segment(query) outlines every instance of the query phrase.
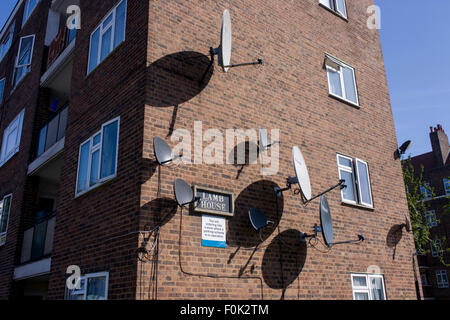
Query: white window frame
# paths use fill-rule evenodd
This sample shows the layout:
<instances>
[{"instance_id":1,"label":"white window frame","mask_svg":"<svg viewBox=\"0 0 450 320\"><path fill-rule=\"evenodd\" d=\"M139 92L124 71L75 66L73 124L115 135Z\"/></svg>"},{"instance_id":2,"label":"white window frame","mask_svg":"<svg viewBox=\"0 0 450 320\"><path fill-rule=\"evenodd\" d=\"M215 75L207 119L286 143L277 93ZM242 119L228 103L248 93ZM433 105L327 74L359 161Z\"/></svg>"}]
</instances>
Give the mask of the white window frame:
<instances>
[{"instance_id":1,"label":"white window frame","mask_svg":"<svg viewBox=\"0 0 450 320\"><path fill-rule=\"evenodd\" d=\"M92 278L100 278L104 277L105 279L105 294L106 300L108 300L109 284L109 272L100 272L96 273L93 273L84 275L80 277L81 285L80 289L75 289L69 290L66 286L66 291L65 298L66 300L70 299L71 296L77 296L81 297L82 295L82 300L86 300L87 296L88 280Z\"/></svg>"},{"instance_id":2,"label":"white window frame","mask_svg":"<svg viewBox=\"0 0 450 320\"><path fill-rule=\"evenodd\" d=\"M432 257L437 258L435 257L442 256L443 256L443 252L441 240L439 239L435 239L437 240L432 241L430 245L431 249Z\"/></svg>"},{"instance_id":3,"label":"white window frame","mask_svg":"<svg viewBox=\"0 0 450 320\"><path fill-rule=\"evenodd\" d=\"M385 285L384 276L380 274L351 274L351 282L353 295L353 299L356 300L356 293L367 293L369 298L369 300L374 300L372 295L370 281L371 278L379 278L382 280L383 292L385 300L387 300ZM355 286L353 281L354 277L362 277L366 278L366 285L365 287L361 286Z\"/></svg>"},{"instance_id":4,"label":"white window frame","mask_svg":"<svg viewBox=\"0 0 450 320\"><path fill-rule=\"evenodd\" d=\"M114 46L116 18L116 10L121 3L125 1L124 34L123 43L126 39L127 15L127 7L128 5L127 0L121 0L107 13L103 19L90 35L89 49L88 58L87 70L87 74L89 74L97 68L102 62L108 58L115 48ZM111 38L110 49L108 54L102 61L101 58L102 40L103 36L109 29L111 27ZM99 30L98 50L97 54L96 63L90 71L91 59L92 37ZM112 18L110 23L105 26L102 25L112 13Z\"/></svg>"},{"instance_id":5,"label":"white window frame","mask_svg":"<svg viewBox=\"0 0 450 320\"><path fill-rule=\"evenodd\" d=\"M448 277L446 270L437 270L436 273L436 277L438 288L442 289L443 288L449 288L449 284ZM439 279L440 277L442 281L439 281ZM446 281L444 281L444 276L445 278Z\"/></svg>"},{"instance_id":6,"label":"white window frame","mask_svg":"<svg viewBox=\"0 0 450 320\"><path fill-rule=\"evenodd\" d=\"M353 189L355 193L355 197L356 201L349 200L344 198L344 190L341 190L341 202L345 203L362 206L373 209L374 207L374 203L371 185L371 180L368 163L360 159L347 156L337 153L336 157L337 161L338 169L339 179L343 179L341 174L341 170L347 172L352 173L353 179L352 184L353 182ZM357 165L358 161L366 165L366 172L368 180L369 191L369 195L372 203L370 204L362 201L362 193L360 183L359 171ZM344 166L339 163L339 158L347 159L352 162L352 167Z\"/></svg>"},{"instance_id":7,"label":"white window frame","mask_svg":"<svg viewBox=\"0 0 450 320\"><path fill-rule=\"evenodd\" d=\"M1 202L0 215L0 223L1 221L1 219L4 213L5 207L4 208L5 199L10 198L10 206L8 214L8 218L6 222L6 229L5 231L0 233L0 247L5 245L6 243L6 238L8 230L9 222L11 211L13 198L13 194L9 194L5 196L4 196ZM1 228L1 223L0 225Z\"/></svg>"},{"instance_id":8,"label":"white window frame","mask_svg":"<svg viewBox=\"0 0 450 320\"><path fill-rule=\"evenodd\" d=\"M356 74L355 69L351 66L332 56L326 53L325 56L325 66L327 73L327 78L329 91L329 95L342 100L356 107L360 107L359 102L359 98L356 80ZM350 100L346 97L346 93L344 77L344 73L342 72L342 68L347 68L351 70L353 75L353 81L355 92L356 102ZM339 73L342 96L340 96L332 92L331 87L332 89L329 72L334 72ZM333 64L339 66L339 70L331 65Z\"/></svg>"},{"instance_id":9,"label":"white window frame","mask_svg":"<svg viewBox=\"0 0 450 320\"><path fill-rule=\"evenodd\" d=\"M17 56L15 60L15 63L13 75L12 79L13 83L13 87L15 88L31 70L31 65L32 65L34 49L35 41L35 34L32 35L24 36L20 38L18 51ZM30 52L30 59L29 63L21 65L19 63L20 54L22 47L22 43L25 38L29 38L31 37L33 38L32 45ZM18 69L23 67L26 67L26 72L23 73L20 78L16 78L16 73Z\"/></svg>"},{"instance_id":10,"label":"white window frame","mask_svg":"<svg viewBox=\"0 0 450 320\"><path fill-rule=\"evenodd\" d=\"M429 210L428 212L427 210L425 217L426 215L426 222L429 227L434 227L438 226L437 218L435 210Z\"/></svg>"},{"instance_id":11,"label":"white window frame","mask_svg":"<svg viewBox=\"0 0 450 320\"><path fill-rule=\"evenodd\" d=\"M443 181L445 195L448 196L450 195L450 179L446 178L444 178Z\"/></svg>"},{"instance_id":12,"label":"white window frame","mask_svg":"<svg viewBox=\"0 0 450 320\"><path fill-rule=\"evenodd\" d=\"M22 23L22 28L28 20L31 15L32 15L34 11L38 6L40 2L40 0L37 0L36 3L34 7L30 9L29 5L30 1L31 0L26 0L24 10L23 18Z\"/></svg>"},{"instance_id":13,"label":"white window frame","mask_svg":"<svg viewBox=\"0 0 450 320\"><path fill-rule=\"evenodd\" d=\"M8 52L11 47L13 38L14 37L15 21L14 21L11 25L3 38L3 39L0 40L0 62L3 61L4 57L6 56Z\"/></svg>"},{"instance_id":14,"label":"white window frame","mask_svg":"<svg viewBox=\"0 0 450 320\"><path fill-rule=\"evenodd\" d=\"M3 98L6 84L6 78L2 78L1 80L0 78L0 106L1 106L3 102Z\"/></svg>"},{"instance_id":15,"label":"white window frame","mask_svg":"<svg viewBox=\"0 0 450 320\"><path fill-rule=\"evenodd\" d=\"M337 7L336 0L319 0L319 4L320 4L331 10L337 14L347 19L347 13L346 0L343 0L344 8L344 12L340 12Z\"/></svg>"},{"instance_id":16,"label":"white window frame","mask_svg":"<svg viewBox=\"0 0 450 320\"><path fill-rule=\"evenodd\" d=\"M18 152L19 152L20 148L21 136L22 132L24 115L25 109L23 109L14 119L8 126L3 133L2 143L0 151L0 167L1 167ZM16 128L17 130L16 137L14 146L9 154L6 154L8 137Z\"/></svg>"},{"instance_id":17,"label":"white window frame","mask_svg":"<svg viewBox=\"0 0 450 320\"><path fill-rule=\"evenodd\" d=\"M78 197L98 187L104 183L116 177L117 175L118 158L119 148L120 124L120 116L119 116L103 124L100 131L97 132L88 139L81 143L79 149L78 163L77 172L77 176L75 190L75 197ZM104 128L114 122L118 123L117 127L116 148L116 153L114 174L102 178L100 177L101 169L102 158L103 144L103 134ZM78 187L80 168L81 154L82 146L89 142L90 146L89 147L89 153L87 175L87 188L79 192L78 191ZM92 155L95 151L99 151L99 167L98 178L97 183L91 186L90 182ZM93 141L95 137L100 134L100 142L97 146L93 146Z\"/></svg>"}]
</instances>

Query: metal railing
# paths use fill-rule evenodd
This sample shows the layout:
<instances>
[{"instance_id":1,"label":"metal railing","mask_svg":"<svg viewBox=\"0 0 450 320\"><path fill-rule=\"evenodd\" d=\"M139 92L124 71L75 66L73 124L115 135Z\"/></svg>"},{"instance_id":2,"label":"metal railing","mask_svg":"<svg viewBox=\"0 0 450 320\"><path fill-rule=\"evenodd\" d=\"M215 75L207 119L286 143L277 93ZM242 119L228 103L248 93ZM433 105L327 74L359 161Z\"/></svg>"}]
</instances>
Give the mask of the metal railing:
<instances>
[{"instance_id":1,"label":"metal railing","mask_svg":"<svg viewBox=\"0 0 450 320\"><path fill-rule=\"evenodd\" d=\"M35 159L39 157L46 151L66 136L65 135L67 123L68 107L65 107L55 116L40 130L39 135L35 157Z\"/></svg>"}]
</instances>

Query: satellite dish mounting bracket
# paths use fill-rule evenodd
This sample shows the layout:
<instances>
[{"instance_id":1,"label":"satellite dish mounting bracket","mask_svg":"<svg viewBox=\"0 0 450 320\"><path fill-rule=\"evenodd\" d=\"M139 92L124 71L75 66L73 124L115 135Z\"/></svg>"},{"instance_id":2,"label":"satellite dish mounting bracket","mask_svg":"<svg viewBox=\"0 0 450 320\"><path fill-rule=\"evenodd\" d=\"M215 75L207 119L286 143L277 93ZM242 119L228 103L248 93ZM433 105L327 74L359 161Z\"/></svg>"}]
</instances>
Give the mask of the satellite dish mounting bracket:
<instances>
[{"instance_id":1,"label":"satellite dish mounting bracket","mask_svg":"<svg viewBox=\"0 0 450 320\"><path fill-rule=\"evenodd\" d=\"M336 242L330 244L329 247L331 247L335 245L344 244L355 243L359 243L365 241L365 237L361 234L359 235L358 236L358 240L351 240Z\"/></svg>"},{"instance_id":2,"label":"satellite dish mounting bracket","mask_svg":"<svg viewBox=\"0 0 450 320\"><path fill-rule=\"evenodd\" d=\"M303 203L306 204L312 201L317 198L318 198L327 193L339 187L340 187L340 191L341 190L345 188L346 188L345 181L346 180L339 180L339 183L333 186L321 193L315 196L308 200L303 198Z\"/></svg>"},{"instance_id":3,"label":"satellite dish mounting bracket","mask_svg":"<svg viewBox=\"0 0 450 320\"><path fill-rule=\"evenodd\" d=\"M274 191L278 197L280 197L282 192L284 192L292 189L292 185L294 184L298 184L298 178L294 177L289 177L288 179L287 177L286 188L280 189L282 188L276 187L275 186Z\"/></svg>"},{"instance_id":4,"label":"satellite dish mounting bracket","mask_svg":"<svg viewBox=\"0 0 450 320\"><path fill-rule=\"evenodd\" d=\"M300 236L300 241L302 242L306 242L306 239L309 238L317 238L318 233L322 231L321 227L316 224L314 226L313 232L315 233L311 234L303 233L301 231Z\"/></svg>"}]
</instances>

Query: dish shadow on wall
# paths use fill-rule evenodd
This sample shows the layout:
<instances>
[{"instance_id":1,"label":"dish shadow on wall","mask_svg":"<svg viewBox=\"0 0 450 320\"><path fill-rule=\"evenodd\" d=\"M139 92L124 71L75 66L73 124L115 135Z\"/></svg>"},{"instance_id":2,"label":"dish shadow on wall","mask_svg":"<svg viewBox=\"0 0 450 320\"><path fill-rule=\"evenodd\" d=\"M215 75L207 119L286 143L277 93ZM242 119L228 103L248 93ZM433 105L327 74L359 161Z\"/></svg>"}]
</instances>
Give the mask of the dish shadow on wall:
<instances>
[{"instance_id":1,"label":"dish shadow on wall","mask_svg":"<svg viewBox=\"0 0 450 320\"><path fill-rule=\"evenodd\" d=\"M403 236L403 231L404 225L400 224L396 224L391 227L387 235L386 240L386 244L388 247L393 249L393 260L395 260L396 253L396 249L398 244L401 240Z\"/></svg>"}]
</instances>

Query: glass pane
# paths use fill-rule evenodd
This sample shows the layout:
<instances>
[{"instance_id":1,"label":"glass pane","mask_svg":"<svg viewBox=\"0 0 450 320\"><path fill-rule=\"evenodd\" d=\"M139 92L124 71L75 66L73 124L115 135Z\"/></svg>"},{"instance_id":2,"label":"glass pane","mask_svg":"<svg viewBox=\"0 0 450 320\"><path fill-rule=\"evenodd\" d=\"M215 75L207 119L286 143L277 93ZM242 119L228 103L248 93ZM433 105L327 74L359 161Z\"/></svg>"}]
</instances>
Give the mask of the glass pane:
<instances>
[{"instance_id":1,"label":"glass pane","mask_svg":"<svg viewBox=\"0 0 450 320\"><path fill-rule=\"evenodd\" d=\"M102 61L108 56L111 51L111 45L112 31L112 27L111 27L102 35L101 50L100 61Z\"/></svg>"},{"instance_id":2,"label":"glass pane","mask_svg":"<svg viewBox=\"0 0 450 320\"><path fill-rule=\"evenodd\" d=\"M342 188L342 193L343 199L351 201L356 201L356 197L355 192L353 180L354 180L353 175L352 173L346 171L340 170L341 179L345 180L345 184L346 186L343 190Z\"/></svg>"},{"instance_id":3,"label":"glass pane","mask_svg":"<svg viewBox=\"0 0 450 320\"><path fill-rule=\"evenodd\" d=\"M359 161L357 161L358 178L359 186L361 194L361 202L365 204L372 205L372 201L371 197L368 173L367 169L367 165Z\"/></svg>"},{"instance_id":4,"label":"glass pane","mask_svg":"<svg viewBox=\"0 0 450 320\"><path fill-rule=\"evenodd\" d=\"M47 125L40 130L38 146L37 153L37 157L39 157L43 152L44 154L45 148L46 139L47 133Z\"/></svg>"},{"instance_id":5,"label":"glass pane","mask_svg":"<svg viewBox=\"0 0 450 320\"><path fill-rule=\"evenodd\" d=\"M345 17L347 16L346 13L345 4L345 0L336 0L336 10L340 13Z\"/></svg>"},{"instance_id":6,"label":"glass pane","mask_svg":"<svg viewBox=\"0 0 450 320\"><path fill-rule=\"evenodd\" d=\"M86 296L86 300L105 300L107 299L106 294L106 277L97 277L95 278L90 278L88 279Z\"/></svg>"},{"instance_id":7,"label":"glass pane","mask_svg":"<svg viewBox=\"0 0 450 320\"><path fill-rule=\"evenodd\" d=\"M112 20L113 18L113 12L111 12L109 16L105 19L102 25L102 28L105 29Z\"/></svg>"},{"instance_id":8,"label":"glass pane","mask_svg":"<svg viewBox=\"0 0 450 320\"><path fill-rule=\"evenodd\" d=\"M0 81L0 105L2 101L3 100L3 96L5 83L5 79L1 80Z\"/></svg>"},{"instance_id":9,"label":"glass pane","mask_svg":"<svg viewBox=\"0 0 450 320\"><path fill-rule=\"evenodd\" d=\"M339 165L340 165L352 168L352 160L346 158L340 157L338 157L339 161Z\"/></svg>"},{"instance_id":10,"label":"glass pane","mask_svg":"<svg viewBox=\"0 0 450 320\"><path fill-rule=\"evenodd\" d=\"M98 64L98 54L99 48L100 32L100 28L99 28L92 34L91 38L90 49L89 68L88 72L91 72Z\"/></svg>"},{"instance_id":11,"label":"glass pane","mask_svg":"<svg viewBox=\"0 0 450 320\"><path fill-rule=\"evenodd\" d=\"M369 300L369 296L368 293L362 292L358 292L356 293L355 294L355 300Z\"/></svg>"},{"instance_id":12,"label":"glass pane","mask_svg":"<svg viewBox=\"0 0 450 320\"><path fill-rule=\"evenodd\" d=\"M345 88L346 99L347 99L357 104L356 91L354 77L354 73L352 69L344 67L342 68L343 72L343 73Z\"/></svg>"},{"instance_id":13,"label":"glass pane","mask_svg":"<svg viewBox=\"0 0 450 320\"><path fill-rule=\"evenodd\" d=\"M100 143L101 139L101 133L97 134L93 139L93 146L96 146Z\"/></svg>"},{"instance_id":14,"label":"glass pane","mask_svg":"<svg viewBox=\"0 0 450 320\"><path fill-rule=\"evenodd\" d=\"M69 44L76 38L77 30L78 29L74 28L68 30L67 39L67 45ZM76 23L76 19L74 18L71 23L73 25L77 24Z\"/></svg>"},{"instance_id":15,"label":"glass pane","mask_svg":"<svg viewBox=\"0 0 450 320\"><path fill-rule=\"evenodd\" d=\"M43 255L45 243L45 238L47 227L47 221L44 222L39 224L35 226L34 230L33 239L32 251L31 255L31 259L34 260L41 258Z\"/></svg>"},{"instance_id":16,"label":"glass pane","mask_svg":"<svg viewBox=\"0 0 450 320\"><path fill-rule=\"evenodd\" d=\"M337 72L329 68L327 68L330 85L330 92L338 96L342 97L342 89L341 85L340 74Z\"/></svg>"},{"instance_id":17,"label":"glass pane","mask_svg":"<svg viewBox=\"0 0 450 320\"><path fill-rule=\"evenodd\" d=\"M68 112L68 108L66 108L60 113L59 118L60 119L59 122L58 132L57 141L58 141L64 137L65 135L67 123Z\"/></svg>"},{"instance_id":18,"label":"glass pane","mask_svg":"<svg viewBox=\"0 0 450 320\"><path fill-rule=\"evenodd\" d=\"M353 277L353 286L358 287L367 287L366 277Z\"/></svg>"},{"instance_id":19,"label":"glass pane","mask_svg":"<svg viewBox=\"0 0 450 320\"><path fill-rule=\"evenodd\" d=\"M17 62L17 66L22 66L30 64L31 60L31 51L33 43L34 37L25 37L27 38L22 38L20 50L19 54L19 58Z\"/></svg>"},{"instance_id":20,"label":"glass pane","mask_svg":"<svg viewBox=\"0 0 450 320\"><path fill-rule=\"evenodd\" d=\"M78 193L83 191L87 189L87 184L88 166L90 147L90 142L87 142L81 147L80 154L79 166L78 179L77 191Z\"/></svg>"},{"instance_id":21,"label":"glass pane","mask_svg":"<svg viewBox=\"0 0 450 320\"><path fill-rule=\"evenodd\" d=\"M56 143L59 124L59 118L60 117L56 116L49 122L47 130L47 138L46 143L45 150L47 150Z\"/></svg>"},{"instance_id":22,"label":"glass pane","mask_svg":"<svg viewBox=\"0 0 450 320\"><path fill-rule=\"evenodd\" d=\"M8 134L6 144L6 155L10 155L10 153L12 153L15 148L15 146L17 135L17 130L18 130L17 128Z\"/></svg>"},{"instance_id":23,"label":"glass pane","mask_svg":"<svg viewBox=\"0 0 450 320\"><path fill-rule=\"evenodd\" d=\"M114 39L114 48L116 48L125 38L125 17L126 1L122 1L120 5L117 7L116 12L115 30Z\"/></svg>"},{"instance_id":24,"label":"glass pane","mask_svg":"<svg viewBox=\"0 0 450 320\"><path fill-rule=\"evenodd\" d=\"M375 300L385 300L383 286L383 282L382 278L378 277L373 277L369 279L370 283L370 287L372 295L372 299Z\"/></svg>"},{"instance_id":25,"label":"glass pane","mask_svg":"<svg viewBox=\"0 0 450 320\"><path fill-rule=\"evenodd\" d=\"M0 210L0 212L2 212L0 220L0 233L3 233L7 231L7 228L10 211L11 203L11 197L8 197L4 199L2 207L3 207L3 211Z\"/></svg>"},{"instance_id":26,"label":"glass pane","mask_svg":"<svg viewBox=\"0 0 450 320\"><path fill-rule=\"evenodd\" d=\"M118 120L108 125L103 128L102 154L101 155L101 171L100 178L104 178L115 174L116 168L117 143L118 135Z\"/></svg>"},{"instance_id":27,"label":"glass pane","mask_svg":"<svg viewBox=\"0 0 450 320\"><path fill-rule=\"evenodd\" d=\"M98 150L92 154L91 163L90 183L90 187L91 186L95 185L98 181L99 171L99 163L100 151Z\"/></svg>"}]
</instances>

